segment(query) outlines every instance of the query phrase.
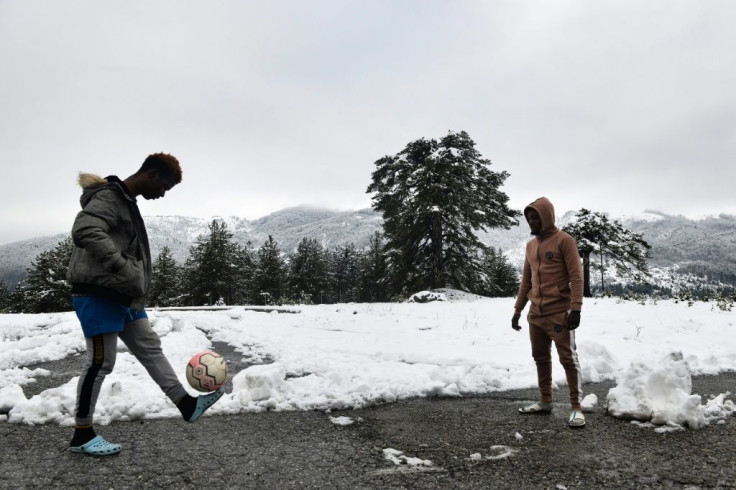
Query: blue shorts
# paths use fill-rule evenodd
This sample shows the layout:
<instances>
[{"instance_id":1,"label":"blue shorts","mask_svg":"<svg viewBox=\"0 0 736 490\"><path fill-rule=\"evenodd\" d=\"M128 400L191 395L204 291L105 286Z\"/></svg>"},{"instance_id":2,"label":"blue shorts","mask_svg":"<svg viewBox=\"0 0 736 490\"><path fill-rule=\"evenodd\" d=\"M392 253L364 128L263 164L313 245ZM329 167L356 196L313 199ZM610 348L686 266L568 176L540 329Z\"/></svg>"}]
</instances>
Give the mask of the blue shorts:
<instances>
[{"instance_id":1,"label":"blue shorts","mask_svg":"<svg viewBox=\"0 0 736 490\"><path fill-rule=\"evenodd\" d=\"M118 303L96 296L90 296L74 295L72 298L73 307L81 324L85 337L92 337L96 335L122 331L126 324L142 318L148 318L145 311L139 311Z\"/></svg>"}]
</instances>

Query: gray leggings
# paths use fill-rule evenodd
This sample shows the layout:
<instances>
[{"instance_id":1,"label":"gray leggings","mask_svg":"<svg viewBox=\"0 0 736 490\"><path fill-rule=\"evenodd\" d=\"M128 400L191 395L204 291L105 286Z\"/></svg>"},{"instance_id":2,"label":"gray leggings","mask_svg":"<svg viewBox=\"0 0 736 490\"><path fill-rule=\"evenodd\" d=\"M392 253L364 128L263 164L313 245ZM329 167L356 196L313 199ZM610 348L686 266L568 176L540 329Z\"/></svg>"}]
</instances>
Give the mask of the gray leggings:
<instances>
[{"instance_id":1,"label":"gray leggings","mask_svg":"<svg viewBox=\"0 0 736 490\"><path fill-rule=\"evenodd\" d=\"M167 397L175 403L188 393L181 384L161 348L161 342L157 334L153 331L147 318L143 318L126 324L121 332L102 334L86 338L87 352L84 367L77 386L77 401L75 411L75 422L77 426L88 426L92 424L96 404L102 384L107 374L112 372L116 359L117 347L117 339L120 338L130 351L146 369L151 377L161 388Z\"/></svg>"}]
</instances>

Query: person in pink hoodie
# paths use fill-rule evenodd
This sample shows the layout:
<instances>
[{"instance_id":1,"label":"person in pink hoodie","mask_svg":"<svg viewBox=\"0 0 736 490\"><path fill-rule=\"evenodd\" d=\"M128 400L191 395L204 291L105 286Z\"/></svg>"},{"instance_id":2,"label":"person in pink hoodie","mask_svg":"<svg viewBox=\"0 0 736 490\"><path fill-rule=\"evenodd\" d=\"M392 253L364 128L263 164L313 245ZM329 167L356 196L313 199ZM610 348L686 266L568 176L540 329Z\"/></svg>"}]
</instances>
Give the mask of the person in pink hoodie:
<instances>
[{"instance_id":1,"label":"person in pink hoodie","mask_svg":"<svg viewBox=\"0 0 736 490\"><path fill-rule=\"evenodd\" d=\"M524 210L524 215L534 238L527 243L523 271L512 323L512 329L520 331L519 318L528 301L532 304L527 318L533 357L537 367L540 401L519 409L522 414L550 413L553 409L551 344L554 342L568 382L571 407L568 423L571 427L582 427L586 424L581 405L582 395L582 378L576 350L575 332L579 325L583 298L583 275L580 257L575 239L555 226L555 216L553 204L544 196L529 204Z\"/></svg>"}]
</instances>

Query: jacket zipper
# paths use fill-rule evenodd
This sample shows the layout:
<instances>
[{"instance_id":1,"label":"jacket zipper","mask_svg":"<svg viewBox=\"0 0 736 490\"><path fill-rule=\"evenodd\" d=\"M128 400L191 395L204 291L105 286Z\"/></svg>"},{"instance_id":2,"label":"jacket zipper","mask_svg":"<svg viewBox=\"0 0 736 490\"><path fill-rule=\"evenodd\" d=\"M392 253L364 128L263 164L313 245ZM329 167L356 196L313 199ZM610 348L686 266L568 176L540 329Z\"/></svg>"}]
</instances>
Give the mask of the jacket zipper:
<instances>
[{"instance_id":1,"label":"jacket zipper","mask_svg":"<svg viewBox=\"0 0 736 490\"><path fill-rule=\"evenodd\" d=\"M542 307L543 299L543 295L541 285L542 285L541 274L541 258L539 249L539 245L538 243L537 250L537 256L538 260L537 264L538 274L538 284L540 296L540 303L539 307L540 311L540 316L544 316L543 313Z\"/></svg>"}]
</instances>

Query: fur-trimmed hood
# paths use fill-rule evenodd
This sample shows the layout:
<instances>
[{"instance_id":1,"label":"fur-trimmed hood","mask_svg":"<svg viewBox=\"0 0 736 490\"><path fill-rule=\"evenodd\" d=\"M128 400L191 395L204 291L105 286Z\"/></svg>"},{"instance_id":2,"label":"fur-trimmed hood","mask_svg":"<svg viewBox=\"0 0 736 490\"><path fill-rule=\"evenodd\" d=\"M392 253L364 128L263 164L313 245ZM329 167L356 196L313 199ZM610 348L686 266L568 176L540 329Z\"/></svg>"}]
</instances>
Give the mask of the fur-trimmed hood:
<instances>
[{"instance_id":1,"label":"fur-trimmed hood","mask_svg":"<svg viewBox=\"0 0 736 490\"><path fill-rule=\"evenodd\" d=\"M107 179L102 177L95 174L90 173L80 172L78 176L78 185L84 189L99 186L108 183Z\"/></svg>"},{"instance_id":2,"label":"fur-trimmed hood","mask_svg":"<svg viewBox=\"0 0 736 490\"><path fill-rule=\"evenodd\" d=\"M121 180L117 177L112 175L104 178L96 174L80 172L78 176L78 184L83 190L80 202L83 209L94 194L103 190L108 189L112 190L120 194L123 199L130 202L135 202L135 197L132 196Z\"/></svg>"}]
</instances>

